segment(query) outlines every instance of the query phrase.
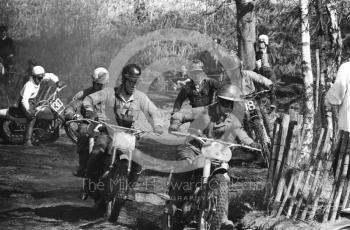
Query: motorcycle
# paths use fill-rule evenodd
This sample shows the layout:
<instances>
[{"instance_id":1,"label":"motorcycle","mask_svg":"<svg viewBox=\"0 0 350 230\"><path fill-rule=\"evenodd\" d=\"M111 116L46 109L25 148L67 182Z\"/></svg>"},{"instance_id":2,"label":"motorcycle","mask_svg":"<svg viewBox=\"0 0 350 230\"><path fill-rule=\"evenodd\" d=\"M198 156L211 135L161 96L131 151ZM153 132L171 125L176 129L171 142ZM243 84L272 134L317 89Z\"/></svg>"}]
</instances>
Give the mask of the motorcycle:
<instances>
[{"instance_id":1,"label":"motorcycle","mask_svg":"<svg viewBox=\"0 0 350 230\"><path fill-rule=\"evenodd\" d=\"M270 122L267 117L267 114L263 115L258 103L256 102L263 96L271 92L269 90L265 90L256 92L243 96L244 100L245 108L245 128L248 134L259 143L262 147L262 155L264 162L264 166L269 166L270 146L271 140L268 134L269 132L267 128Z\"/></svg>"},{"instance_id":2,"label":"motorcycle","mask_svg":"<svg viewBox=\"0 0 350 230\"><path fill-rule=\"evenodd\" d=\"M68 121L71 122L83 122L88 124L89 136L89 150L90 154L94 145L94 137L102 132L106 133L113 138L108 152L109 157L108 160L108 166L104 169L103 174L94 180L85 178L83 185L83 194L82 199L86 200L89 196L93 198L97 207L101 209L105 209L106 216L108 221L113 222L117 220L121 209L124 205L127 199L128 189L128 178L131 170L132 156L133 150L135 149L136 137L145 132L140 130L109 124L102 121L97 121L89 119L82 119L74 121ZM93 185L103 184L102 189L96 189L96 186L90 186ZM125 165L125 161L129 162Z\"/></svg>"},{"instance_id":3,"label":"motorcycle","mask_svg":"<svg viewBox=\"0 0 350 230\"><path fill-rule=\"evenodd\" d=\"M230 181L228 173L229 164L228 163L231 159L232 155L231 148L240 147L246 147L250 149L259 150L248 146L225 142L218 140L201 137L195 135L173 132L171 134L183 136L183 135L193 137L200 141L203 145L201 149L201 153L193 162L193 163L197 169L202 169L201 183L195 183L196 187L190 199L186 199L183 204L177 204L169 196L164 211L163 220L162 222L164 230L180 230L184 229L211 230L218 230L222 228L222 221L225 214L226 205L228 205L229 181ZM169 179L170 185L172 184L171 179ZM171 174L169 178L173 178Z\"/></svg>"},{"instance_id":4,"label":"motorcycle","mask_svg":"<svg viewBox=\"0 0 350 230\"><path fill-rule=\"evenodd\" d=\"M65 107L62 101L57 97L57 93L67 86L60 87L62 88L57 88L52 95L47 98L49 99L42 100L36 103L35 107L35 114L36 120L33 131L32 139L32 143L36 144L41 143L47 143L56 141L59 137L59 131L61 126L64 125L63 110L64 112ZM0 135L6 142L14 144L21 144L24 142L25 130L27 120L23 112L16 107L9 107L11 108L1 109L0 112Z\"/></svg>"}]
</instances>

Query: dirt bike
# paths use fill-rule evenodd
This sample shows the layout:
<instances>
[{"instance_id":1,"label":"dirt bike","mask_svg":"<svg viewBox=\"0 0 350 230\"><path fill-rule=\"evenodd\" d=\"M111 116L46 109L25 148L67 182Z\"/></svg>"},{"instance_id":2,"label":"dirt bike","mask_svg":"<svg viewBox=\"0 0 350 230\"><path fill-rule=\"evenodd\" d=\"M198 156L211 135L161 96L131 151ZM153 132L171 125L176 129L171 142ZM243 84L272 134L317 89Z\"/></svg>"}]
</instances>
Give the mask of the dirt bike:
<instances>
[{"instance_id":1,"label":"dirt bike","mask_svg":"<svg viewBox=\"0 0 350 230\"><path fill-rule=\"evenodd\" d=\"M57 88L52 95L47 98L49 99L38 101L34 107L36 120L33 131L32 139L32 143L36 144L41 143L47 143L56 141L59 137L59 132L60 128L64 123L63 112L65 107L62 101L57 97L57 93L67 86L61 88ZM11 108L1 109L0 112L0 134L3 139L7 142L14 144L21 144L24 142L25 130L27 119L22 111L16 107L9 107Z\"/></svg>"},{"instance_id":2,"label":"dirt bike","mask_svg":"<svg viewBox=\"0 0 350 230\"><path fill-rule=\"evenodd\" d=\"M245 128L248 134L259 143L262 147L262 154L264 162L264 166L268 166L269 162L268 161L270 154L270 146L271 140L269 136L266 128L270 122L265 114L263 117L260 106L257 101L262 97L271 92L270 90L264 90L262 91L256 92L243 96L245 105Z\"/></svg>"},{"instance_id":3,"label":"dirt bike","mask_svg":"<svg viewBox=\"0 0 350 230\"><path fill-rule=\"evenodd\" d=\"M228 204L229 182L230 180L228 174L229 162L232 156L231 148L240 147L248 147L246 148L257 150L257 149L242 145L225 142L218 140L201 137L194 135L185 134L177 132L173 132L171 134L183 136L183 135L190 136L197 139L203 144L200 153L201 153L193 162L193 163L197 169L202 169L202 178L201 183L195 183L196 187L190 199L185 200L179 208L170 196L165 207L162 224L163 224L162 229L167 230L197 229L198 230L219 230L222 226L222 220L225 214L225 209ZM172 185L171 178L170 181L169 185Z\"/></svg>"},{"instance_id":4,"label":"dirt bike","mask_svg":"<svg viewBox=\"0 0 350 230\"><path fill-rule=\"evenodd\" d=\"M94 137L102 132L106 133L113 138L109 150L109 156L108 165L104 170L97 180L93 181L94 184L104 184L103 189L97 189L91 188L89 179L84 179L83 194L82 200L85 200L89 196L93 198L97 207L100 208L105 208L106 217L108 221L113 222L117 220L121 209L124 205L127 199L128 191L128 178L131 170L132 156L133 150L135 149L136 137L145 132L140 130L109 124L102 121L97 121L89 119L81 119L73 122L86 122L89 127L89 150L90 154L94 145ZM129 162L125 165L125 161Z\"/></svg>"}]
</instances>

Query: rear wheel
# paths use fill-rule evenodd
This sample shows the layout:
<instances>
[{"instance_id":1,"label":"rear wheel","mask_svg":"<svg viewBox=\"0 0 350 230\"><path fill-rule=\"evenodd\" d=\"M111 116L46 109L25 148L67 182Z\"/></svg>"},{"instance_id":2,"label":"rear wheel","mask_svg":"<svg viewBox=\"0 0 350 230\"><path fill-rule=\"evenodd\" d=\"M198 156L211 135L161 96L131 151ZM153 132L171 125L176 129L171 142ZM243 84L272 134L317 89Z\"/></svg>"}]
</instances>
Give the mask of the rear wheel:
<instances>
[{"instance_id":1,"label":"rear wheel","mask_svg":"<svg viewBox=\"0 0 350 230\"><path fill-rule=\"evenodd\" d=\"M32 142L35 143L51 143L56 141L59 137L59 133L60 129L59 125L55 124L53 121L49 120L40 120L38 119L35 124L32 136ZM58 127L53 127L56 125Z\"/></svg>"},{"instance_id":2,"label":"rear wheel","mask_svg":"<svg viewBox=\"0 0 350 230\"><path fill-rule=\"evenodd\" d=\"M228 206L228 201L229 185L228 181L223 174L218 173L213 176L209 181L207 187L208 195L206 200L207 204L205 210L201 210L201 214L200 215L202 219L203 228L199 228L197 229L216 230L220 230L224 219L227 218Z\"/></svg>"},{"instance_id":3,"label":"rear wheel","mask_svg":"<svg viewBox=\"0 0 350 230\"><path fill-rule=\"evenodd\" d=\"M1 136L6 142L14 144L22 144L24 141L25 124L18 123L14 121L5 119L0 119L0 130Z\"/></svg>"}]
</instances>

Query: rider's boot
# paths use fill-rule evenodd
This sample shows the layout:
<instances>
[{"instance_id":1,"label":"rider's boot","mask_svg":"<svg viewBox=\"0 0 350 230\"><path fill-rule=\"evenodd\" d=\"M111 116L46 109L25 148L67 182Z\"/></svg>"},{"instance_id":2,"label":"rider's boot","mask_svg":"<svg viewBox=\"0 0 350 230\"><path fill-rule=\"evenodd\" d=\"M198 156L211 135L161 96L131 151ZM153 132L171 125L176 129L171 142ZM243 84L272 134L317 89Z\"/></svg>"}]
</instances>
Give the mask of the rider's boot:
<instances>
[{"instance_id":1,"label":"rider's boot","mask_svg":"<svg viewBox=\"0 0 350 230\"><path fill-rule=\"evenodd\" d=\"M25 140L24 145L29 146L33 146L32 142L32 138L33 128L34 130L35 119L32 119L34 120L30 120L26 125L25 134Z\"/></svg>"},{"instance_id":2,"label":"rider's boot","mask_svg":"<svg viewBox=\"0 0 350 230\"><path fill-rule=\"evenodd\" d=\"M234 225L232 221L227 219L226 217L221 225L221 226L220 230L232 230L234 229Z\"/></svg>"},{"instance_id":3,"label":"rider's boot","mask_svg":"<svg viewBox=\"0 0 350 230\"><path fill-rule=\"evenodd\" d=\"M77 169L73 174L75 176L84 178L86 176L86 172L84 171L86 171L87 163L89 155L89 153L85 153L81 152L79 154L79 167Z\"/></svg>"},{"instance_id":4,"label":"rider's boot","mask_svg":"<svg viewBox=\"0 0 350 230\"><path fill-rule=\"evenodd\" d=\"M78 160L79 166L75 172L73 174L74 176L81 177L85 177L85 172L87 167L87 163L89 158L89 137L84 133L80 133L78 137L77 144L77 151L79 162ZM81 129L85 127L83 126L81 126Z\"/></svg>"},{"instance_id":5,"label":"rider's boot","mask_svg":"<svg viewBox=\"0 0 350 230\"><path fill-rule=\"evenodd\" d=\"M89 180L88 178L84 178L83 185L82 198L80 199L85 200L89 197Z\"/></svg>"}]
</instances>

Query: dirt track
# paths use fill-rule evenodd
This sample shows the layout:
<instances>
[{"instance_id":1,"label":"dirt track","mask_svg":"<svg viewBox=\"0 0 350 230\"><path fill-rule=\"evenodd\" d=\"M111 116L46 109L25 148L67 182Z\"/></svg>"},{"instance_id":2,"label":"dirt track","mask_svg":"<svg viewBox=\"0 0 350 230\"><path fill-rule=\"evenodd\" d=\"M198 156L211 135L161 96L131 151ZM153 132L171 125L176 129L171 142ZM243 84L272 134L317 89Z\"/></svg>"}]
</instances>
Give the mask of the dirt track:
<instances>
[{"instance_id":1,"label":"dirt track","mask_svg":"<svg viewBox=\"0 0 350 230\"><path fill-rule=\"evenodd\" d=\"M136 198L137 202L127 204L126 208L122 212L121 217L116 225L111 224L105 221L102 213L98 213L93 207L93 203L90 199L86 201L80 200L80 191L83 180L72 176L72 172L75 168L77 163L77 157L75 153L75 147L67 138L63 137L53 144L38 147L26 148L19 146L1 145L0 164L0 221L1 229L76 229L80 228L87 229L91 228L106 229L135 229L136 225L141 225L145 227L139 229L157 229L157 219L161 213L163 200L157 195L153 194L154 187L149 183L143 183L145 175L140 181L137 191ZM147 181L162 181L167 179L157 176L156 180L152 176L147 176ZM155 222L156 225L148 226L150 222ZM142 188L147 186L146 190Z\"/></svg>"},{"instance_id":2,"label":"dirt track","mask_svg":"<svg viewBox=\"0 0 350 230\"><path fill-rule=\"evenodd\" d=\"M77 156L75 152L75 147L65 135L55 143L36 147L25 148L21 146L5 145L1 142L0 149L0 223L1 229L130 229L160 229L160 217L162 213L164 201L162 194L166 193L166 185L167 175L150 172L143 173L136 188L136 202L127 203L126 207L122 211L121 216L116 224L106 222L102 213L97 212L91 199L84 201L80 200L82 179L74 177L72 173L77 165ZM233 185L231 188L230 219L238 220L248 211L257 204L259 191L264 180L264 170L245 167L231 169Z\"/></svg>"}]
</instances>

